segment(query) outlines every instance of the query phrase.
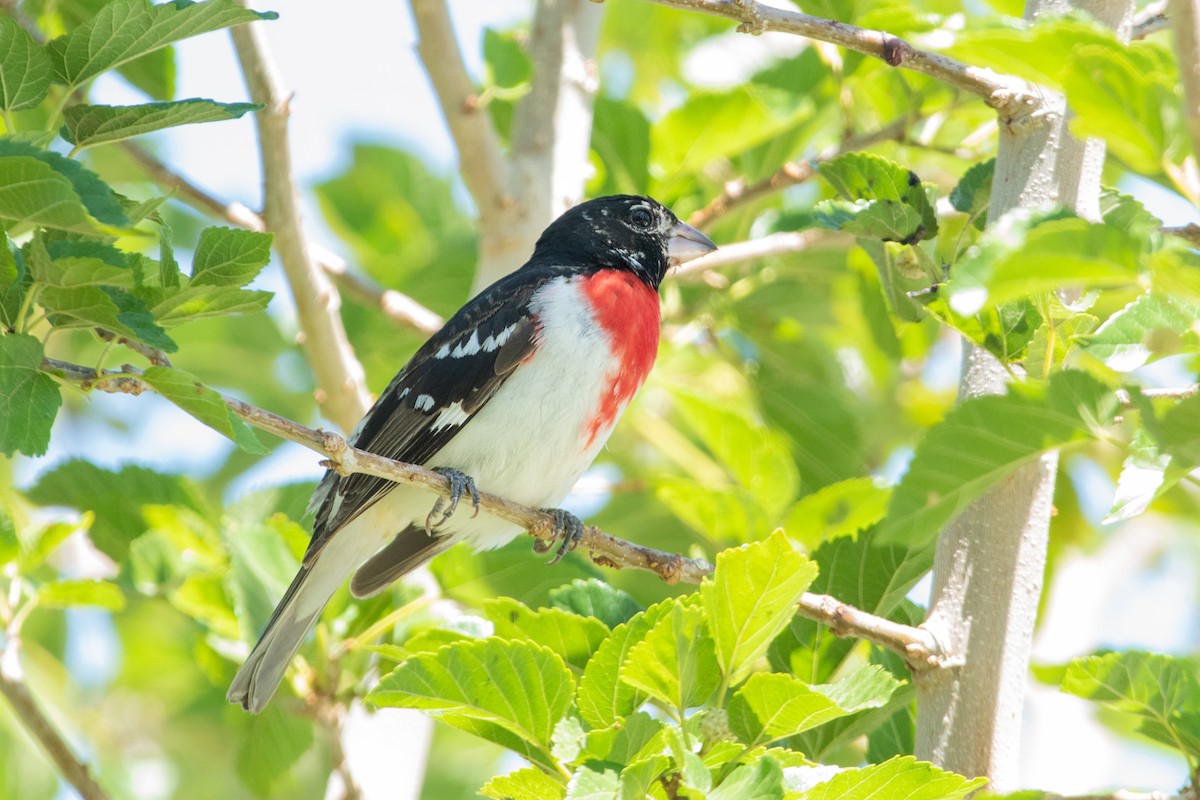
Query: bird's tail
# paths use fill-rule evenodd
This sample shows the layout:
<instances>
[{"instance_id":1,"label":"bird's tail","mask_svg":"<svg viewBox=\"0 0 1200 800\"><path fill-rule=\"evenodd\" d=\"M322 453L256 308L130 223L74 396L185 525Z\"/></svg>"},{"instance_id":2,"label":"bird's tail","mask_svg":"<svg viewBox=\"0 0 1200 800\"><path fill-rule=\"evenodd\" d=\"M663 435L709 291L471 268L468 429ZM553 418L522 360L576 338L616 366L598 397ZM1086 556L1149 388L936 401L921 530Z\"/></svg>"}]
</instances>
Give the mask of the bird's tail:
<instances>
[{"instance_id":1,"label":"bird's tail","mask_svg":"<svg viewBox=\"0 0 1200 800\"><path fill-rule=\"evenodd\" d=\"M291 661L332 596L350 572L335 558L318 558L309 566L302 567L276 608L262 635L232 682L227 694L228 700L258 714L274 695Z\"/></svg>"}]
</instances>

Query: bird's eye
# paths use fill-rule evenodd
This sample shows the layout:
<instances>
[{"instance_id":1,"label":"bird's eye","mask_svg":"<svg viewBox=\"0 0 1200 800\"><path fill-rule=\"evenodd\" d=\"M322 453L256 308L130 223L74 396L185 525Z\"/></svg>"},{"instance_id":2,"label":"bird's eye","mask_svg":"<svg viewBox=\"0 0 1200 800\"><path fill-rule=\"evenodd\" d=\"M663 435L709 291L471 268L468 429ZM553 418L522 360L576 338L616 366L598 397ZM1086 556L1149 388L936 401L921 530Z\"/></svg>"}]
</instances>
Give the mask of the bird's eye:
<instances>
[{"instance_id":1,"label":"bird's eye","mask_svg":"<svg viewBox=\"0 0 1200 800\"><path fill-rule=\"evenodd\" d=\"M632 209L630 215L630 219L634 225L640 228L649 228L652 222L652 216L649 210L642 206L639 206Z\"/></svg>"}]
</instances>

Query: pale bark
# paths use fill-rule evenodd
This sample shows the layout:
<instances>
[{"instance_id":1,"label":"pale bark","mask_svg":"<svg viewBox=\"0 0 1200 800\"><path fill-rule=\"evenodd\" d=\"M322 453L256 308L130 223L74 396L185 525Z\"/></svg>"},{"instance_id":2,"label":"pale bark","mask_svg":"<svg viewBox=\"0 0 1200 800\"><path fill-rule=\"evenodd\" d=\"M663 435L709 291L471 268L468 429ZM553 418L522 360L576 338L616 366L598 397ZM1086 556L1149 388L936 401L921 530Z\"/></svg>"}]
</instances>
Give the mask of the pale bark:
<instances>
[{"instance_id":1,"label":"pale bark","mask_svg":"<svg viewBox=\"0 0 1200 800\"><path fill-rule=\"evenodd\" d=\"M1031 643L1042 586L1058 458L1055 451L1017 472L958 516L941 535L937 547L930 610L924 625L949 655L943 669L914 674L918 697L916 755L964 775L990 777L992 790L1003 792L1017 788L1021 720ZM1015 208L1035 208L1060 202L1086 218L1097 219L1100 175L1104 157L1103 140L1078 141L1068 134L1065 98L1045 91L1036 110L1001 127L989 216L993 223ZM991 355L964 342L964 366L959 399L1004 392L1008 374ZM1127 37L1134 4L1120 0L1072 3L1034 1L1027 9L1028 17L1082 7Z\"/></svg>"}]
</instances>

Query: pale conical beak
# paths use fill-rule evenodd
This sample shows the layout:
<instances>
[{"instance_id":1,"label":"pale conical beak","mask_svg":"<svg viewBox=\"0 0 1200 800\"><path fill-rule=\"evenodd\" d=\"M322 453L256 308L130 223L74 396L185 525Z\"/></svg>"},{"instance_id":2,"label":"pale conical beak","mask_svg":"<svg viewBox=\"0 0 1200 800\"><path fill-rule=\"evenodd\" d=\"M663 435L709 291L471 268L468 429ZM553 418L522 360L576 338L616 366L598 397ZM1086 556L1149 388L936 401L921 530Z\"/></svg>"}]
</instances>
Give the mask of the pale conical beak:
<instances>
[{"instance_id":1,"label":"pale conical beak","mask_svg":"<svg viewBox=\"0 0 1200 800\"><path fill-rule=\"evenodd\" d=\"M717 249L716 245L705 235L693 227L682 222L678 222L669 231L670 235L667 249L668 263L672 266L676 266L709 253Z\"/></svg>"}]
</instances>

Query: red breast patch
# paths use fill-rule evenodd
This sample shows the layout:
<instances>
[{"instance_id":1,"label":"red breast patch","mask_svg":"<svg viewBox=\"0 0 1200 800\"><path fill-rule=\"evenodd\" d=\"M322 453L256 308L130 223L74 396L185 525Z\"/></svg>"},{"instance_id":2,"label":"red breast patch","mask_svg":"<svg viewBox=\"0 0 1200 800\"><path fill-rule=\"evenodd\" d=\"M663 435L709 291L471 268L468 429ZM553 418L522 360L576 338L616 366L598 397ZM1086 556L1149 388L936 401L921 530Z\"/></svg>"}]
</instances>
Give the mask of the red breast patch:
<instances>
[{"instance_id":1,"label":"red breast patch","mask_svg":"<svg viewBox=\"0 0 1200 800\"><path fill-rule=\"evenodd\" d=\"M621 270L604 270L583 278L580 282L583 293L590 303L595 318L610 340L617 366L608 373L606 387L594 416L585 424L586 446L590 446L600 432L611 426L622 409L641 387L653 365L659 344L660 308L658 295L634 274Z\"/></svg>"}]
</instances>

